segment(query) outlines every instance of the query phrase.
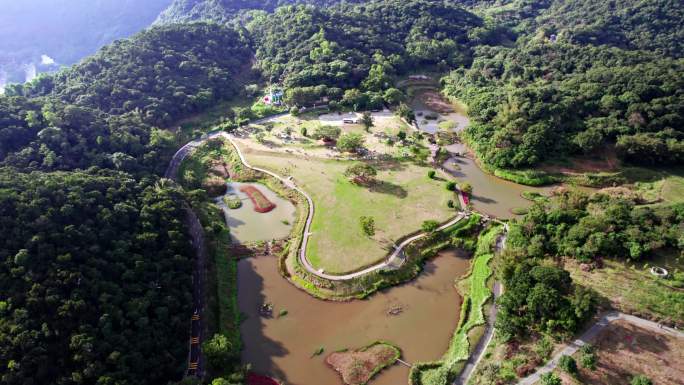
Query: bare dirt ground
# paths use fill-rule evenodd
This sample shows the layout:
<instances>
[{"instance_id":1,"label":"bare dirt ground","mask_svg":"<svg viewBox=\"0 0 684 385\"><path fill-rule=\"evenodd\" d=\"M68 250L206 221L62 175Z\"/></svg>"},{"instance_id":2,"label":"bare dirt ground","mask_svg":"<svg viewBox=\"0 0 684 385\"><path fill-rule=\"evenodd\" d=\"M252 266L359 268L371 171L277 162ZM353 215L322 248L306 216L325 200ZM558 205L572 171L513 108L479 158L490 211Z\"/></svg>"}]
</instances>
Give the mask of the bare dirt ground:
<instances>
[{"instance_id":1,"label":"bare dirt ground","mask_svg":"<svg viewBox=\"0 0 684 385\"><path fill-rule=\"evenodd\" d=\"M230 171L228 168L227 163L220 161L214 161L212 164L210 172L215 175L221 177L226 178L230 177Z\"/></svg>"},{"instance_id":2,"label":"bare dirt ground","mask_svg":"<svg viewBox=\"0 0 684 385\"><path fill-rule=\"evenodd\" d=\"M435 90L436 91L427 91L423 92L420 96L422 102L430 109L441 114L448 114L456 111L455 110L452 104L445 100L443 96L439 92Z\"/></svg>"},{"instance_id":3,"label":"bare dirt ground","mask_svg":"<svg viewBox=\"0 0 684 385\"><path fill-rule=\"evenodd\" d=\"M378 344L361 351L336 352L329 355L326 359L326 363L340 374L345 384L350 385L359 385L366 384L371 378L380 369L393 364L397 358L397 349L389 345L383 344Z\"/></svg>"},{"instance_id":4,"label":"bare dirt ground","mask_svg":"<svg viewBox=\"0 0 684 385\"><path fill-rule=\"evenodd\" d=\"M570 158L568 164L546 164L541 167L542 170L553 173L573 174L590 173L616 171L620 165L620 163L615 150L614 147L610 147L597 150L600 154L600 158L596 158L585 156L581 156Z\"/></svg>"},{"instance_id":5,"label":"bare dirt ground","mask_svg":"<svg viewBox=\"0 0 684 385\"><path fill-rule=\"evenodd\" d=\"M627 384L635 374L643 374L652 380L654 384L663 385L684 385L684 339L665 334L658 334L625 321L616 321L599 334L594 344L597 348L598 358L597 370L593 371L581 368L578 379L580 383L591 385L604 385ZM573 384L577 382L565 374L562 374L564 384ZM575 357L579 363L579 352Z\"/></svg>"}]
</instances>

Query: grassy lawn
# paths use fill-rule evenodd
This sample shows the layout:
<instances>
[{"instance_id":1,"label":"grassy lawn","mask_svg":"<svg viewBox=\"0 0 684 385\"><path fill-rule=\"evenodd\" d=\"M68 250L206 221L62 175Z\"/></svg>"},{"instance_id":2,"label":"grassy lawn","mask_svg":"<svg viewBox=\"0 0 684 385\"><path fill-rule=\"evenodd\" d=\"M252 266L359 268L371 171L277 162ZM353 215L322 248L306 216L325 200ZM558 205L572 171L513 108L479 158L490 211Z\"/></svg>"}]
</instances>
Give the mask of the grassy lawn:
<instances>
[{"instance_id":1,"label":"grassy lawn","mask_svg":"<svg viewBox=\"0 0 684 385\"><path fill-rule=\"evenodd\" d=\"M666 170L634 169L627 176L637 180L635 187L637 191L650 201L660 201L656 204L664 205L680 203L684 202L684 168L679 167ZM644 174L651 177L648 179L645 177L639 178L640 174Z\"/></svg>"},{"instance_id":2,"label":"grassy lawn","mask_svg":"<svg viewBox=\"0 0 684 385\"><path fill-rule=\"evenodd\" d=\"M455 215L455 211L447 207L448 200L455 200L453 193L446 190L444 182L427 178L429 168L411 163L392 160L375 163L379 170L376 183L370 187L357 186L349 182L343 174L352 161L315 158L306 158L282 152L255 150L251 141L241 140L240 144L248 161L254 165L272 170L284 176L293 176L296 183L311 195L316 207L308 251L309 259L316 268L322 268L329 273L347 273L378 262L387 255L395 240L420 228L423 221L433 219L442 222ZM362 233L359 221L363 215L375 218L376 235L368 238Z\"/></svg>"},{"instance_id":3,"label":"grassy lawn","mask_svg":"<svg viewBox=\"0 0 684 385\"><path fill-rule=\"evenodd\" d=\"M603 297L610 302L612 306L624 312L636 315L642 315L648 318L664 319L668 318L679 323L684 323L684 291L677 290L666 286L668 281L652 276L648 270L648 265L641 263L635 263L631 264L620 261L606 260L604 268L588 272L581 271L577 263L573 261L566 262L565 268L571 273L573 280L581 285L588 286L595 290ZM675 270L682 271L682 263L671 256L664 256L650 262L651 265L666 267L672 274Z\"/></svg>"}]
</instances>

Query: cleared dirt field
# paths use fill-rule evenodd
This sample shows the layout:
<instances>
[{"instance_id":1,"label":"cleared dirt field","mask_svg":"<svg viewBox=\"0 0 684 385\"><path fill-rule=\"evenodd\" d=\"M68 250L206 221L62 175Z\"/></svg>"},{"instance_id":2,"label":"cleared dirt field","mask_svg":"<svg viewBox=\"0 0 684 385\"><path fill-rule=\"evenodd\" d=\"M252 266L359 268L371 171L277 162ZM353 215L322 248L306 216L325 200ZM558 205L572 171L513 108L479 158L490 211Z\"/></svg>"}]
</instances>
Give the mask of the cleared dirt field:
<instances>
[{"instance_id":1,"label":"cleared dirt field","mask_svg":"<svg viewBox=\"0 0 684 385\"><path fill-rule=\"evenodd\" d=\"M598 358L598 364L595 371L580 368L579 383L593 385L604 385L627 384L635 374L643 374L652 380L655 385L684 385L684 338L679 338L666 334L658 334L625 321L616 321L600 333L594 344L597 348ZM562 374L564 384L578 383L565 374ZM579 363L579 352L575 358Z\"/></svg>"},{"instance_id":2,"label":"cleared dirt field","mask_svg":"<svg viewBox=\"0 0 684 385\"><path fill-rule=\"evenodd\" d=\"M324 159L291 154L280 151L267 151L250 140L240 139L238 142L248 161L255 166L266 168L285 176L292 176L295 182L312 196L316 210L312 225L312 233L307 252L312 264L328 273L339 274L352 272L380 261L388 254L395 240L420 228L424 220L445 221L456 214L454 210L447 207L448 200L455 200L454 194L446 190L444 181L428 179L427 173L430 169L410 162L388 161L371 163L378 168L377 182L367 187L354 185L343 175L346 169L354 161ZM359 221L363 215L375 218L376 234L372 237L367 237L362 233Z\"/></svg>"}]
</instances>

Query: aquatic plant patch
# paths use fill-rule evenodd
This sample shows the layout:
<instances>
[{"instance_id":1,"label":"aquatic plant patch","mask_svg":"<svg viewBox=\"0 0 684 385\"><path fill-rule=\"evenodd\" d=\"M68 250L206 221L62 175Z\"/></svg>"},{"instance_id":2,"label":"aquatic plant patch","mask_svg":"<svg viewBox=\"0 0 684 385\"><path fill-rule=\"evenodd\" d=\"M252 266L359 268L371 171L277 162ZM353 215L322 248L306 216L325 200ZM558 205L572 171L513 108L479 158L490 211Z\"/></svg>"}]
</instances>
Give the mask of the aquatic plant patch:
<instances>
[{"instance_id":1,"label":"aquatic plant patch","mask_svg":"<svg viewBox=\"0 0 684 385\"><path fill-rule=\"evenodd\" d=\"M261 213L267 213L275 209L276 205L269 200L262 192L255 187L250 185L240 187L240 191L244 193L249 197L252 202L254 206L254 211Z\"/></svg>"},{"instance_id":2,"label":"aquatic plant patch","mask_svg":"<svg viewBox=\"0 0 684 385\"><path fill-rule=\"evenodd\" d=\"M228 195L223 198L224 202L228 208L233 209L238 209L242 206L242 202L238 196L233 194L229 195Z\"/></svg>"}]
</instances>

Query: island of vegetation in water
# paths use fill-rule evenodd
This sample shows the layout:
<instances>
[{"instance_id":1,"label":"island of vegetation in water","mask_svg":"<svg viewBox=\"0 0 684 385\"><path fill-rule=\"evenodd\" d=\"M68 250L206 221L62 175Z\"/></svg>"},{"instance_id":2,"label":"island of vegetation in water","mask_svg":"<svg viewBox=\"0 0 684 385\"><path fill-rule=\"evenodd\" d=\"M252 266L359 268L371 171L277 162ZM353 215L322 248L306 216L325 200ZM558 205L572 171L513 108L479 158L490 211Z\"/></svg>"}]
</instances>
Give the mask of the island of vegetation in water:
<instances>
[{"instance_id":1,"label":"island of vegetation in water","mask_svg":"<svg viewBox=\"0 0 684 385\"><path fill-rule=\"evenodd\" d=\"M327 356L325 360L328 365L339 373L342 378L344 383L348 385L366 385L372 378L386 367L394 364L401 356L401 351L395 346L387 342L375 342L367 346L357 350L350 350L334 352Z\"/></svg>"}]
</instances>

